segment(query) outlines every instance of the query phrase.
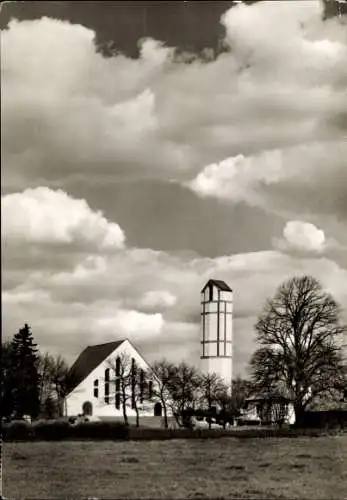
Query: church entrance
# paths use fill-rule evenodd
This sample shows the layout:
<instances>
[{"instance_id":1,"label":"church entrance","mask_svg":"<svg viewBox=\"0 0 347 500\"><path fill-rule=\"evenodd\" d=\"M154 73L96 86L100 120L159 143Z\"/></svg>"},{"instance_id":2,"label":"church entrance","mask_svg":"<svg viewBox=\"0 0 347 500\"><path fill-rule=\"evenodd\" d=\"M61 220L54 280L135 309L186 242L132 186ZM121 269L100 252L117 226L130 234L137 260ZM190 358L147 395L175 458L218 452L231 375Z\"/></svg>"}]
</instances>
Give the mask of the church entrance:
<instances>
[{"instance_id":1,"label":"church entrance","mask_svg":"<svg viewBox=\"0 0 347 500\"><path fill-rule=\"evenodd\" d=\"M162 415L162 406L160 402L157 402L154 406L154 416L161 417Z\"/></svg>"},{"instance_id":2,"label":"church entrance","mask_svg":"<svg viewBox=\"0 0 347 500\"><path fill-rule=\"evenodd\" d=\"M92 404L91 402L87 401L83 403L82 408L82 412L84 416L92 416L93 411Z\"/></svg>"}]
</instances>

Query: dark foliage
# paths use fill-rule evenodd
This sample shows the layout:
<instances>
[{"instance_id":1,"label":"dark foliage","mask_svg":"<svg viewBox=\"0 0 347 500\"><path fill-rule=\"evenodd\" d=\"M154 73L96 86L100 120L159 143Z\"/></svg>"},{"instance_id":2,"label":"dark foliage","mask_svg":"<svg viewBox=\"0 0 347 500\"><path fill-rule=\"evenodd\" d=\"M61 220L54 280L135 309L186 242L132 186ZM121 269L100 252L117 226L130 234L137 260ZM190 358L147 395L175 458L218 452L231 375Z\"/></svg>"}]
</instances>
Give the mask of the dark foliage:
<instances>
[{"instance_id":1,"label":"dark foliage","mask_svg":"<svg viewBox=\"0 0 347 500\"><path fill-rule=\"evenodd\" d=\"M305 428L333 429L347 429L347 410L329 410L327 411L308 411L304 414L302 419L301 426Z\"/></svg>"},{"instance_id":2,"label":"dark foliage","mask_svg":"<svg viewBox=\"0 0 347 500\"><path fill-rule=\"evenodd\" d=\"M121 422L102 422L84 423L73 425L63 421L45 422L39 422L33 425L28 423L15 421L3 425L3 438L5 442L18 441L51 441L74 440L144 440L148 441L155 440L188 439L211 439L229 437L241 439L254 438L277 438L282 437L293 438L302 436L317 437L342 427L341 425L315 425L311 418L310 428L296 428L292 427L282 428L267 428L261 427L249 429L233 429L226 431L221 428L220 430L198 429L193 430L180 428L176 429L127 427ZM346 416L343 417L335 415L335 421L341 423L342 417L346 427Z\"/></svg>"},{"instance_id":3,"label":"dark foliage","mask_svg":"<svg viewBox=\"0 0 347 500\"><path fill-rule=\"evenodd\" d=\"M6 403L2 412L2 416L14 415L20 418L27 414L34 418L38 415L40 406L39 397L39 386L40 378L38 372L38 351L29 327L26 323L13 338L11 342L7 347L7 352L5 353L4 382L5 385L3 391L6 398Z\"/></svg>"},{"instance_id":4,"label":"dark foliage","mask_svg":"<svg viewBox=\"0 0 347 500\"><path fill-rule=\"evenodd\" d=\"M35 424L31 424L23 422L14 421L7 424L3 424L2 428L4 441L58 441L72 439L112 440L127 439L129 431L127 426L120 422L99 422L81 423L76 425L72 425L68 422L62 421L39 421Z\"/></svg>"},{"instance_id":5,"label":"dark foliage","mask_svg":"<svg viewBox=\"0 0 347 500\"><path fill-rule=\"evenodd\" d=\"M12 387L13 385L11 365L11 343L7 341L1 344L1 400L0 411L1 417L8 417L12 414L13 410L13 394Z\"/></svg>"},{"instance_id":6,"label":"dark foliage","mask_svg":"<svg viewBox=\"0 0 347 500\"><path fill-rule=\"evenodd\" d=\"M129 432L129 427L121 422L88 422L82 423L72 427L72 437L76 438L89 439L101 439L112 440L127 439Z\"/></svg>"},{"instance_id":7,"label":"dark foliage","mask_svg":"<svg viewBox=\"0 0 347 500\"><path fill-rule=\"evenodd\" d=\"M52 440L57 441L70 438L73 434L73 429L67 422L61 421L50 421L46 422L38 422L33 425L34 437L37 440L45 440L50 441Z\"/></svg>"},{"instance_id":8,"label":"dark foliage","mask_svg":"<svg viewBox=\"0 0 347 500\"><path fill-rule=\"evenodd\" d=\"M35 435L33 426L27 422L21 421L15 421L15 420L7 424L2 424L2 437L4 441L30 441L35 439Z\"/></svg>"}]
</instances>

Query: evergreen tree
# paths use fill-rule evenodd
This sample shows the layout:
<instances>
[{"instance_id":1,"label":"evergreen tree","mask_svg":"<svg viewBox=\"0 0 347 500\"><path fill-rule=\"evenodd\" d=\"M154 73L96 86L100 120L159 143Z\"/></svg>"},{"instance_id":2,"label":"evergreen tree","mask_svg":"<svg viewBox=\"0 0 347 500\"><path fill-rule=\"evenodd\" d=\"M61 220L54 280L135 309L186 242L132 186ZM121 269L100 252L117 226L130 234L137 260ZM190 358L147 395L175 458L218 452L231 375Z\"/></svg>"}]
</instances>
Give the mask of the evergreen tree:
<instances>
[{"instance_id":1,"label":"evergreen tree","mask_svg":"<svg viewBox=\"0 0 347 500\"><path fill-rule=\"evenodd\" d=\"M9 418L13 411L13 392L11 386L11 375L12 371L11 354L11 342L7 340L1 344L1 402L0 409L1 417Z\"/></svg>"},{"instance_id":2,"label":"evergreen tree","mask_svg":"<svg viewBox=\"0 0 347 500\"><path fill-rule=\"evenodd\" d=\"M29 327L26 323L13 338L11 344L10 350L11 366L9 377L9 384L11 391L12 402L13 408L13 412L18 419L24 415L29 415L32 417L37 417L39 410L39 386L40 378L38 372L38 351L34 342L32 334Z\"/></svg>"}]
</instances>

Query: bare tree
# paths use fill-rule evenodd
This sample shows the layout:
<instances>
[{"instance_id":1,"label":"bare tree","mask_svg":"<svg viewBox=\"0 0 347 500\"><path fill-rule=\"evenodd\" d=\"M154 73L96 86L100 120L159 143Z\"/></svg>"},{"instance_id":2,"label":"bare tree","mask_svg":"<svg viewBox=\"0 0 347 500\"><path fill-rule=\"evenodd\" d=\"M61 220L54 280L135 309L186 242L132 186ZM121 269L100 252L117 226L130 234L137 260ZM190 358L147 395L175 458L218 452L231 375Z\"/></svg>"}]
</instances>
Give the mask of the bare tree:
<instances>
[{"instance_id":1,"label":"bare tree","mask_svg":"<svg viewBox=\"0 0 347 500\"><path fill-rule=\"evenodd\" d=\"M217 403L220 409L220 416L223 423L224 428L225 427L226 421L230 422L236 417L240 415L240 410L245 407L246 399L252 394L253 386L251 381L238 377L232 381L232 388L231 395L226 385L224 389L217 391Z\"/></svg>"},{"instance_id":2,"label":"bare tree","mask_svg":"<svg viewBox=\"0 0 347 500\"><path fill-rule=\"evenodd\" d=\"M39 356L38 367L38 372L40 376L40 404L43 411L47 407L46 402L48 401L50 405L55 405L59 416L63 416L64 412L64 403L69 387L69 368L64 358L60 355L54 356L48 353Z\"/></svg>"},{"instance_id":3,"label":"bare tree","mask_svg":"<svg viewBox=\"0 0 347 500\"><path fill-rule=\"evenodd\" d=\"M163 410L164 416L163 423L164 421L164 427L168 429L168 410L170 406L170 399L171 401L170 390L171 384L175 370L175 365L164 359L154 363L152 372L153 388L153 396L160 401Z\"/></svg>"},{"instance_id":4,"label":"bare tree","mask_svg":"<svg viewBox=\"0 0 347 500\"><path fill-rule=\"evenodd\" d=\"M151 378L147 371L139 367L136 363L135 359L125 353L121 353L116 359L108 361L108 365L112 372L112 377L109 381L115 386L114 395L116 408L118 405L117 400L122 407L124 421L125 425L129 425L127 410L129 408L133 409L136 414L136 425L139 426L140 410L145 402L152 398L152 383Z\"/></svg>"},{"instance_id":5,"label":"bare tree","mask_svg":"<svg viewBox=\"0 0 347 500\"><path fill-rule=\"evenodd\" d=\"M150 372L146 370L142 369L132 359L131 372L131 408L135 410L136 416L136 426L139 427L140 409L143 409L146 402L150 402L153 398L153 383Z\"/></svg>"},{"instance_id":6,"label":"bare tree","mask_svg":"<svg viewBox=\"0 0 347 500\"><path fill-rule=\"evenodd\" d=\"M252 394L253 389L253 385L251 381L246 379L242 379L241 377L237 377L232 381L232 385L231 404L233 408L236 413L240 411L240 409L244 407L246 399Z\"/></svg>"},{"instance_id":7,"label":"bare tree","mask_svg":"<svg viewBox=\"0 0 347 500\"><path fill-rule=\"evenodd\" d=\"M63 407L65 399L68 393L69 387L71 381L69 377L69 367L66 361L61 355L56 355L58 356L52 357L51 372L51 379L55 393L57 401L59 416L63 416L64 412L64 407Z\"/></svg>"},{"instance_id":8,"label":"bare tree","mask_svg":"<svg viewBox=\"0 0 347 500\"><path fill-rule=\"evenodd\" d=\"M110 380L114 385L115 391L114 389L115 404L117 408L120 403L122 405L123 417L125 425L129 425L127 413L127 407L129 399L132 396L130 395L132 379L131 381L131 359L126 353L122 353L116 358L108 361L108 366L113 372ZM105 385L106 385L108 381L105 381ZM105 392L106 395L106 389Z\"/></svg>"},{"instance_id":9,"label":"bare tree","mask_svg":"<svg viewBox=\"0 0 347 500\"><path fill-rule=\"evenodd\" d=\"M251 368L253 379L258 389L280 393L288 397L293 402L297 425L300 425L302 415L307 406L319 395L328 396L337 390L341 390L346 382L346 371L342 356L342 350L338 340L347 330L340 322L340 309L333 297L324 291L318 281L312 277L304 276L290 279L281 285L272 299L268 300L263 311L255 325L258 347L251 360Z\"/></svg>"},{"instance_id":10,"label":"bare tree","mask_svg":"<svg viewBox=\"0 0 347 500\"><path fill-rule=\"evenodd\" d=\"M228 395L227 387L222 378L218 374L214 373L206 373L208 374L203 374L199 377L200 401L211 413L213 408L218 406L221 399L221 395ZM209 427L211 430L211 419L209 419Z\"/></svg>"},{"instance_id":11,"label":"bare tree","mask_svg":"<svg viewBox=\"0 0 347 500\"><path fill-rule=\"evenodd\" d=\"M46 400L52 396L52 388L50 372L51 362L51 356L47 353L39 355L38 364L38 373L40 377L39 397L40 401L40 406L42 412Z\"/></svg>"},{"instance_id":12,"label":"bare tree","mask_svg":"<svg viewBox=\"0 0 347 500\"><path fill-rule=\"evenodd\" d=\"M199 376L197 370L193 367L183 362L174 367L171 375L171 379L168 384L168 388L170 395L169 403L173 414L179 426L184 426L184 414L189 408L194 410L199 400Z\"/></svg>"}]
</instances>

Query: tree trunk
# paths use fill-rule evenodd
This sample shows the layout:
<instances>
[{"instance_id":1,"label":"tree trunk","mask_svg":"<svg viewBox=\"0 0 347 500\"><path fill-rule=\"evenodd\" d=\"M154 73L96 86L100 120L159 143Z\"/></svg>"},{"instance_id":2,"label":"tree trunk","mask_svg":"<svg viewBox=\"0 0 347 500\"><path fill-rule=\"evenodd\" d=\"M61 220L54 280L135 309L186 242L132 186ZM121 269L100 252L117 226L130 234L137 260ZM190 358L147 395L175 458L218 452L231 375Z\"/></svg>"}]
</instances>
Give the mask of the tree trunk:
<instances>
[{"instance_id":1,"label":"tree trunk","mask_svg":"<svg viewBox=\"0 0 347 500\"><path fill-rule=\"evenodd\" d=\"M177 412L174 412L173 414L175 419L177 423L180 428L182 427L179 415Z\"/></svg>"},{"instance_id":2,"label":"tree trunk","mask_svg":"<svg viewBox=\"0 0 347 500\"><path fill-rule=\"evenodd\" d=\"M127 427L128 425L128 418L127 416L125 403L123 403L123 413L124 423Z\"/></svg>"},{"instance_id":3,"label":"tree trunk","mask_svg":"<svg viewBox=\"0 0 347 500\"><path fill-rule=\"evenodd\" d=\"M164 426L167 430L168 426L168 422L167 411L165 403L162 401L163 406L164 418Z\"/></svg>"},{"instance_id":4,"label":"tree trunk","mask_svg":"<svg viewBox=\"0 0 347 500\"><path fill-rule=\"evenodd\" d=\"M304 408L301 402L299 402L294 404L295 420L295 427L302 427L304 423Z\"/></svg>"},{"instance_id":5,"label":"tree trunk","mask_svg":"<svg viewBox=\"0 0 347 500\"><path fill-rule=\"evenodd\" d=\"M122 390L122 403L123 415L124 423L127 427L129 425L128 420L126 409L126 396L124 388Z\"/></svg>"},{"instance_id":6,"label":"tree trunk","mask_svg":"<svg viewBox=\"0 0 347 500\"><path fill-rule=\"evenodd\" d=\"M137 403L135 400L135 409L134 407L136 414L136 427L139 427L139 412Z\"/></svg>"}]
</instances>

